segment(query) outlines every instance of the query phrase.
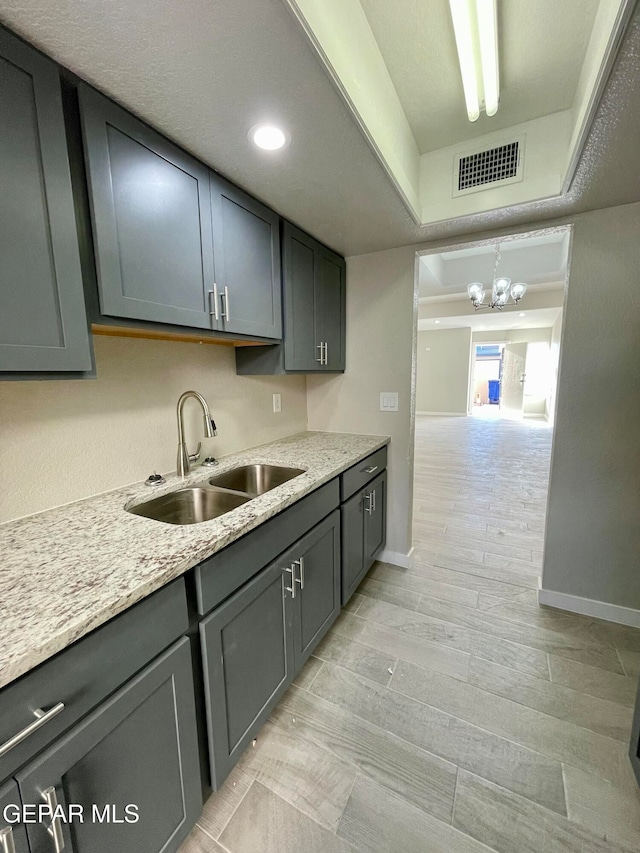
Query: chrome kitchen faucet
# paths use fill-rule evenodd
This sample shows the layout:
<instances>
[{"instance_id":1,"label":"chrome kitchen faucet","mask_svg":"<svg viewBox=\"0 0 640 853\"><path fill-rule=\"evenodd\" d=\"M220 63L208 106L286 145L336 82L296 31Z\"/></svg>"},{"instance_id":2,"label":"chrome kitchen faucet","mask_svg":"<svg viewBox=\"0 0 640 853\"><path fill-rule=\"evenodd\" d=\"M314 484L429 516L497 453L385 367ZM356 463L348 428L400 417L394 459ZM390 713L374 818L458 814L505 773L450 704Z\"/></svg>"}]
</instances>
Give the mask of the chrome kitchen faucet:
<instances>
[{"instance_id":1,"label":"chrome kitchen faucet","mask_svg":"<svg viewBox=\"0 0 640 853\"><path fill-rule=\"evenodd\" d=\"M182 394L178 400L177 409L178 437L177 470L177 474L182 477L186 477L190 470L191 463L195 462L199 459L201 448L201 442L198 443L197 449L194 454L189 454L184 438L183 407L187 399L191 397L195 398L199 403L203 411L204 420L205 436L209 438L218 434L207 403L203 396L195 391L191 390Z\"/></svg>"}]
</instances>

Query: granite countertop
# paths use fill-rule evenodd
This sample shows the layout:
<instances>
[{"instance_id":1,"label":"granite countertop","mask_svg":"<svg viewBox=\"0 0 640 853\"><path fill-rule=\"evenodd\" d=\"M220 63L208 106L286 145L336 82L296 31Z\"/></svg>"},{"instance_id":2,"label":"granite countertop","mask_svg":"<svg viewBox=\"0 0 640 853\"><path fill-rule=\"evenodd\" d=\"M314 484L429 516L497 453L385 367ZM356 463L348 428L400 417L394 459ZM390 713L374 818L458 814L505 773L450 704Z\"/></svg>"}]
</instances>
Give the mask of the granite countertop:
<instances>
[{"instance_id":1,"label":"granite countertop","mask_svg":"<svg viewBox=\"0 0 640 853\"><path fill-rule=\"evenodd\" d=\"M0 526L0 599L4 605L0 628L0 687L7 684L218 551L389 442L386 436L315 432L305 432L221 458L216 468L197 468L186 478L168 477L166 485L152 489L139 483ZM307 469L304 474L211 521L181 527L137 516L124 509L246 463L271 463Z\"/></svg>"}]
</instances>

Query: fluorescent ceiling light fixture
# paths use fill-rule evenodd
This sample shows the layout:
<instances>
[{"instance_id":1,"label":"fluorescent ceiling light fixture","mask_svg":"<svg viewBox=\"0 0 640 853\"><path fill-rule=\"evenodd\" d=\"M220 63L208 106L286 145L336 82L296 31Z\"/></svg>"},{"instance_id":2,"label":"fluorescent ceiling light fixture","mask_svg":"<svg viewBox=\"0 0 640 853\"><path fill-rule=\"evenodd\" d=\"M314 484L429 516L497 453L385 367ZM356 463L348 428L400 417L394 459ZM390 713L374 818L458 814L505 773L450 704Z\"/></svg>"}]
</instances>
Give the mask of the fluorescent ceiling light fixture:
<instances>
[{"instance_id":1,"label":"fluorescent ceiling light fixture","mask_svg":"<svg viewBox=\"0 0 640 853\"><path fill-rule=\"evenodd\" d=\"M248 134L249 139L259 148L270 151L281 149L289 143L290 139L289 135L283 129L271 124L259 124L252 127Z\"/></svg>"},{"instance_id":2,"label":"fluorescent ceiling light fixture","mask_svg":"<svg viewBox=\"0 0 640 853\"><path fill-rule=\"evenodd\" d=\"M482 109L490 116L496 115L499 103L499 69L496 0L449 0L468 116L471 123L477 120Z\"/></svg>"}]
</instances>

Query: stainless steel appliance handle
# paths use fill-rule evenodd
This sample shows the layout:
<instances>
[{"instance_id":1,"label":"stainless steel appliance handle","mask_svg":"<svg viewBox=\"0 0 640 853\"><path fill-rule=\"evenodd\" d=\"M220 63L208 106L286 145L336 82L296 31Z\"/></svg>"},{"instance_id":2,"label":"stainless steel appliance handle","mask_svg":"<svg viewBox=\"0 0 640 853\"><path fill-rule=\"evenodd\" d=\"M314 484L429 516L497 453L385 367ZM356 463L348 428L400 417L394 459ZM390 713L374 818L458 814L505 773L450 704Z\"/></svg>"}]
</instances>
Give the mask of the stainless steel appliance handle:
<instances>
[{"instance_id":1,"label":"stainless steel appliance handle","mask_svg":"<svg viewBox=\"0 0 640 853\"><path fill-rule=\"evenodd\" d=\"M63 702L59 702L46 712L39 708L34 711L35 720L0 746L0 758L8 752L26 739L32 734L39 729L64 710L65 706Z\"/></svg>"},{"instance_id":2,"label":"stainless steel appliance handle","mask_svg":"<svg viewBox=\"0 0 640 853\"><path fill-rule=\"evenodd\" d=\"M60 816L56 816L55 812L58 806L57 797L55 787L48 787L42 793L43 798L51 810L52 818L51 824L47 827L47 831L53 839L55 853L62 853L65 847L65 843L62 831Z\"/></svg>"}]
</instances>

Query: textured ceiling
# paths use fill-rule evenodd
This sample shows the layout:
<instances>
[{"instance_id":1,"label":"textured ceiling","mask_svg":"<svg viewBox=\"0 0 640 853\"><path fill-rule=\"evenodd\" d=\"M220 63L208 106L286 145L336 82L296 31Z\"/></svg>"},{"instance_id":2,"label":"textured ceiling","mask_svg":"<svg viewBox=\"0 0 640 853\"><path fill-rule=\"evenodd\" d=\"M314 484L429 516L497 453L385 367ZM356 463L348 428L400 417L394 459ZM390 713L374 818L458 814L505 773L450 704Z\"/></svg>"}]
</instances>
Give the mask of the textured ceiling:
<instances>
[{"instance_id":1,"label":"textured ceiling","mask_svg":"<svg viewBox=\"0 0 640 853\"><path fill-rule=\"evenodd\" d=\"M592 130L571 191L563 198L480 214L432 226L415 225L297 23L279 0L110 0L2 0L0 20L164 132L164 133L336 250L349 255L476 232L495 227L510 228L555 216L640 200L640 170L636 164L640 141L640 18L636 12ZM275 156L266 156L248 145L246 133L253 124L266 117L283 122L292 135L291 146Z\"/></svg>"},{"instance_id":2,"label":"textured ceiling","mask_svg":"<svg viewBox=\"0 0 640 853\"><path fill-rule=\"evenodd\" d=\"M448 0L372 0L360 0L422 154L572 107L599 0L515 0L499 3L499 42L501 89L500 107L496 116L488 119L484 113L474 124L467 117Z\"/></svg>"}]
</instances>

